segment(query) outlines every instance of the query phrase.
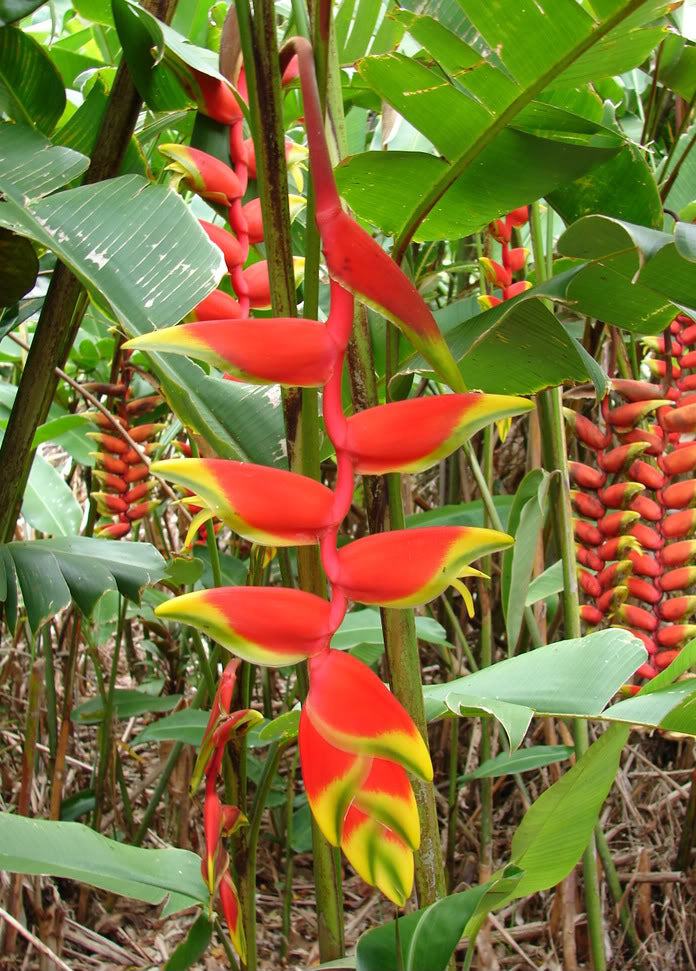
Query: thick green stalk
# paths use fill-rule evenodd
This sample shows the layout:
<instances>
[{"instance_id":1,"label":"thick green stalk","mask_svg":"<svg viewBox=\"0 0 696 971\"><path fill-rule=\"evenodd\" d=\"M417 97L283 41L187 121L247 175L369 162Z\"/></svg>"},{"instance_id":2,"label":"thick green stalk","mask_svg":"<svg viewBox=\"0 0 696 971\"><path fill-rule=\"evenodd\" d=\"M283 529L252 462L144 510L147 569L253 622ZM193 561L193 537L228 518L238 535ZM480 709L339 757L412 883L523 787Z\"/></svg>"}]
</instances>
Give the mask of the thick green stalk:
<instances>
[{"instance_id":1,"label":"thick green stalk","mask_svg":"<svg viewBox=\"0 0 696 971\"><path fill-rule=\"evenodd\" d=\"M479 871L480 881L485 882L489 879L492 872L492 838L493 828L492 817L493 813L492 778L480 779L481 814ZM490 592L486 581L481 579L478 584L481 624L480 644L481 650L480 657L481 669L490 666L493 662L493 630ZM494 437L492 429L489 425L483 432L483 474L489 490L493 477L493 454ZM481 724L480 762L484 762L491 758L492 728L490 718L483 718ZM492 570L492 556L488 555L482 559L481 570L490 577ZM484 527L491 527L490 517L484 514Z\"/></svg>"},{"instance_id":2,"label":"thick green stalk","mask_svg":"<svg viewBox=\"0 0 696 971\"><path fill-rule=\"evenodd\" d=\"M64 366L78 330L87 304L87 298L79 282L65 265L58 262L52 275L0 450L0 467L4 471L0 480L0 541L9 541L13 535L22 495L33 457L32 444L37 427L45 421L58 384L55 368ZM141 100L123 58L116 73L101 127L84 180L86 185L117 176L140 111ZM177 0L145 0L143 7L160 19L168 22L173 14Z\"/></svg>"},{"instance_id":3,"label":"thick green stalk","mask_svg":"<svg viewBox=\"0 0 696 971\"><path fill-rule=\"evenodd\" d=\"M564 586L562 594L566 637L578 639L581 635L575 545L570 498L570 487L565 430L562 408L562 388L554 388L539 394L539 421L546 453L545 462L549 471L555 472L551 495L556 539L561 555ZM583 854L584 895L593 966L598 971L604 971L606 964L600 890L595 848L595 841L593 836ZM539 203L532 204L531 219L532 242L539 283L545 278L546 265L544 253ZM579 759L589 746L587 723L577 718L572 726L576 755Z\"/></svg>"},{"instance_id":4,"label":"thick green stalk","mask_svg":"<svg viewBox=\"0 0 696 971\"><path fill-rule=\"evenodd\" d=\"M427 744L428 740L414 612L409 609L382 608L381 614L392 689L395 695L411 717ZM413 777L411 781L419 813L421 836L421 847L415 854L415 881L419 907L426 906L447 895L433 784ZM397 473L387 476L390 519L392 529L405 528L401 490L401 478Z\"/></svg>"}]
</instances>

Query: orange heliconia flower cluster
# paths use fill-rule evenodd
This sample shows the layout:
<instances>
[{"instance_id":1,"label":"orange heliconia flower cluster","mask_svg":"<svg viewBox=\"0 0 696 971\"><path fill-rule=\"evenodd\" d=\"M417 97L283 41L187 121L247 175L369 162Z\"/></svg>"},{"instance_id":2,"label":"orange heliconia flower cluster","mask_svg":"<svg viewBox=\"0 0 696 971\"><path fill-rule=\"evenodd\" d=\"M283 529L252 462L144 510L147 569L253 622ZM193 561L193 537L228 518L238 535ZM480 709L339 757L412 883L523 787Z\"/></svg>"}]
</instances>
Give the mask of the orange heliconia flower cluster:
<instances>
[{"instance_id":1,"label":"orange heliconia flower cluster","mask_svg":"<svg viewBox=\"0 0 696 971\"><path fill-rule=\"evenodd\" d=\"M650 657L635 674L649 680L672 661L684 643L696 634L696 624L690 622L696 612L696 596L687 593L696 583L696 441L696 325L686 314L677 314L664 336L643 339L651 354L642 361L655 380L613 379L611 395L602 401L602 426L569 409L565 414L578 440L585 447L587 462L570 462L571 498L578 517L575 521L579 585L583 593L582 618L591 627L606 624L625 626L643 641Z\"/></svg>"}]
</instances>

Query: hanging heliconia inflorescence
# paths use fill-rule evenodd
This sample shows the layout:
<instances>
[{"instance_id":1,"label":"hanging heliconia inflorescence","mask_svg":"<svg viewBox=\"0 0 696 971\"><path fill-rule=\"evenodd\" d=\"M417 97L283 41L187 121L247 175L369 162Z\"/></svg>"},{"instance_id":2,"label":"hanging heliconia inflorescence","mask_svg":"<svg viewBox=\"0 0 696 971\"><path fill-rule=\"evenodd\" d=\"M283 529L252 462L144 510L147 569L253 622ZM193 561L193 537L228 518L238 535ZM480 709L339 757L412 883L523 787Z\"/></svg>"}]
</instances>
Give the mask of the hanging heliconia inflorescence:
<instances>
[{"instance_id":1,"label":"hanging heliconia inflorescence","mask_svg":"<svg viewBox=\"0 0 696 971\"><path fill-rule=\"evenodd\" d=\"M690 622L696 612L696 596L686 593L696 582L696 438L696 324L686 315L678 314L664 336L643 339L650 353L643 361L654 381L613 378L611 395L602 402L603 427L568 408L565 415L579 442L585 447L587 462L570 462L571 496L577 516L575 527L579 586L583 593L582 617L588 627L624 625L643 641L650 657L635 674L649 680L672 661L683 644L696 635L696 624Z\"/></svg>"},{"instance_id":2,"label":"hanging heliconia inflorescence","mask_svg":"<svg viewBox=\"0 0 696 971\"><path fill-rule=\"evenodd\" d=\"M87 434L99 445L99 451L91 453L97 463L92 475L101 489L91 492L99 513L110 521L97 524L95 536L118 539L125 537L131 530L132 526L150 513L158 501L148 498L157 484L150 476L148 466L136 449L117 433L113 425L102 412L97 410L85 413L102 430ZM132 441L139 445L143 454L148 455L155 445L154 438L165 425L151 422L132 424L147 416L162 403L161 395L155 394L133 399L130 393L132 370L129 351L121 351L118 383L93 389L100 390L117 402L112 414Z\"/></svg>"},{"instance_id":3,"label":"hanging heliconia inflorescence","mask_svg":"<svg viewBox=\"0 0 696 971\"><path fill-rule=\"evenodd\" d=\"M302 590L273 587L228 587L192 592L158 606L158 616L194 625L240 657L256 664L281 666L308 660L309 690L300 718L299 745L306 793L318 825L331 844L341 847L359 874L401 906L412 892L413 854L420 840L418 813L407 772L429 781L433 773L427 746L407 712L373 672L360 661L329 646L350 601L394 608L423 604L454 584L472 610L471 596L459 578L479 574L468 563L481 556L510 546L512 538L494 530L464 527L435 527L371 535L337 548L337 532L352 503L355 473L415 472L430 467L490 422L529 411L532 403L518 397L464 393L460 373L428 307L408 279L377 243L342 210L325 141L311 45L296 38L284 50L298 58L316 201L316 217L331 281L331 306L327 322L293 318L207 320L154 332L128 342L127 347L179 353L206 360L244 381L323 388L323 417L337 459L336 490L299 474L241 462L195 458L154 463L152 470L193 493L190 501L200 507L186 541L204 521L217 517L246 539L275 547L318 544L332 594L330 602ZM353 293L396 323L450 385L462 392L385 404L346 418L341 401L342 368L353 321Z\"/></svg>"}]
</instances>

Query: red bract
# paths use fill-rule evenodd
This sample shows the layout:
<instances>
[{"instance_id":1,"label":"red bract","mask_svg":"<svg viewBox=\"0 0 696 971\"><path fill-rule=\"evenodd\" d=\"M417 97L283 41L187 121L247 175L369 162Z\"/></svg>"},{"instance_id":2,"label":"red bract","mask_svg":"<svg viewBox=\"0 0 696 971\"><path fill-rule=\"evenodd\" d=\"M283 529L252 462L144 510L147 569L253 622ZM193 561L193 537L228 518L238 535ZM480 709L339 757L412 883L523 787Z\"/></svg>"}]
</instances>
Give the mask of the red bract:
<instances>
[{"instance_id":1,"label":"red bract","mask_svg":"<svg viewBox=\"0 0 696 971\"><path fill-rule=\"evenodd\" d=\"M356 414L347 420L345 438L340 444L351 457L356 471L365 474L383 474L387 472L415 472L424 470L451 453L480 429L494 421L533 410L533 403L521 398L511 396L470 393L437 396L401 401L369 409Z\"/></svg>"},{"instance_id":2,"label":"red bract","mask_svg":"<svg viewBox=\"0 0 696 971\"><path fill-rule=\"evenodd\" d=\"M236 655L255 664L284 666L304 660L325 649L333 632L329 626L330 603L314 595L294 589L253 587L222 587L188 593L164 602L155 609L156 614L167 619L181 621L199 629Z\"/></svg>"},{"instance_id":3,"label":"red bract","mask_svg":"<svg viewBox=\"0 0 696 971\"><path fill-rule=\"evenodd\" d=\"M128 348L180 354L208 362L249 383L279 383L292 386L314 387L326 384L333 370L337 349L325 325L317 321L299 318L268 318L266 319L212 320L156 330L126 342Z\"/></svg>"},{"instance_id":4,"label":"red bract","mask_svg":"<svg viewBox=\"0 0 696 971\"><path fill-rule=\"evenodd\" d=\"M452 584L462 593L470 613L474 611L471 595L458 578L482 574L468 566L471 561L509 546L513 543L512 537L498 531L474 527L425 527L420 529L394 531L365 537L345 546L338 553L336 574L330 578L340 586L348 598L364 603L395 607L422 605L440 594Z\"/></svg>"},{"instance_id":5,"label":"red bract","mask_svg":"<svg viewBox=\"0 0 696 971\"><path fill-rule=\"evenodd\" d=\"M204 198L223 205L229 205L231 201L242 196L242 188L236 175L232 169L216 158L192 147L178 144L161 144L159 148L159 152L172 160L166 168L173 173L173 180L176 185L182 180L195 192Z\"/></svg>"}]
</instances>

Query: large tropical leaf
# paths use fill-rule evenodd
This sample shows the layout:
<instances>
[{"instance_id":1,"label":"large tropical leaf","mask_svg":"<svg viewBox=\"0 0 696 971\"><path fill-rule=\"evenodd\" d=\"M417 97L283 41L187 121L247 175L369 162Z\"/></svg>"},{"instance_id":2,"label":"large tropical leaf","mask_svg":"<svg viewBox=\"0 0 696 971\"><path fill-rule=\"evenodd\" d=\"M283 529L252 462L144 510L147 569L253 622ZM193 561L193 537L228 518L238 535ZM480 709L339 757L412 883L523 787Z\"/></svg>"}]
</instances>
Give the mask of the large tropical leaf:
<instances>
[{"instance_id":1,"label":"large tropical leaf","mask_svg":"<svg viewBox=\"0 0 696 971\"><path fill-rule=\"evenodd\" d=\"M139 176L129 176L46 195L49 190L66 181L66 171L81 166L80 156L66 148L52 148L41 136L22 126L4 124L0 126L0 190L6 198L0 210L0 224L32 239L54 252L84 284L95 302L124 326L131 334L177 322L215 287L225 269L221 251L213 246L182 200L168 188L151 185ZM37 166L47 172L49 189L36 175Z\"/></svg>"},{"instance_id":2,"label":"large tropical leaf","mask_svg":"<svg viewBox=\"0 0 696 971\"><path fill-rule=\"evenodd\" d=\"M0 111L15 121L30 125L47 134L51 132L64 110L66 101L65 91L59 73L44 49L27 33L15 27L0 26Z\"/></svg>"},{"instance_id":3,"label":"large tropical leaf","mask_svg":"<svg viewBox=\"0 0 696 971\"><path fill-rule=\"evenodd\" d=\"M572 0L554 0L547 11L542 3L521 4L516 0L460 0L466 26L474 32L458 47L456 85L440 70L434 70L398 55L365 58L358 66L363 79L419 129L424 131L448 161L448 166L419 183L419 195L402 215L395 246L397 254L449 188L470 167L477 164L485 151L542 90L555 82L605 39L623 26L645 22L640 12L647 9L649 18L655 16L657 4L640 0L617 0L585 7ZM640 58L640 50L625 38L617 43L631 45L633 57ZM571 82L587 79L585 70ZM404 73L412 80L402 85Z\"/></svg>"},{"instance_id":4,"label":"large tropical leaf","mask_svg":"<svg viewBox=\"0 0 696 971\"><path fill-rule=\"evenodd\" d=\"M45 874L75 880L125 896L156 904L171 894L168 911L207 902L209 895L200 873L200 857L186 849L148 849L127 845L105 837L81 823L32 819L8 813L0 813L0 867L7 871L28 874Z\"/></svg>"},{"instance_id":5,"label":"large tropical leaf","mask_svg":"<svg viewBox=\"0 0 696 971\"><path fill-rule=\"evenodd\" d=\"M568 286L567 295L572 298L576 292L583 293L583 306L587 312L602 319L609 319L589 308L589 289L603 290L611 300L622 300L624 293L632 291L635 300L646 300L658 315L662 327L666 326L658 310L668 301L690 313L696 312L696 227L690 223L678 222L673 234L653 230L634 224L600 215L592 215L580 219L566 230L558 241L559 252L569 257L593 261L578 272ZM649 327L642 332L656 332Z\"/></svg>"},{"instance_id":6,"label":"large tropical leaf","mask_svg":"<svg viewBox=\"0 0 696 971\"><path fill-rule=\"evenodd\" d=\"M22 594L30 626L33 632L73 600L86 615L90 615L99 600L107 590L116 590L132 601L138 602L144 585L157 582L166 572L166 563L156 549L148 543L130 543L75 536L52 539L10 543L0 546L0 600L5 606L5 615L12 629L16 623L18 588Z\"/></svg>"}]
</instances>

